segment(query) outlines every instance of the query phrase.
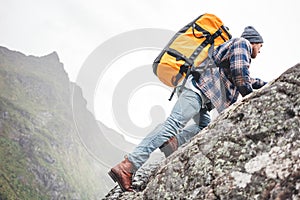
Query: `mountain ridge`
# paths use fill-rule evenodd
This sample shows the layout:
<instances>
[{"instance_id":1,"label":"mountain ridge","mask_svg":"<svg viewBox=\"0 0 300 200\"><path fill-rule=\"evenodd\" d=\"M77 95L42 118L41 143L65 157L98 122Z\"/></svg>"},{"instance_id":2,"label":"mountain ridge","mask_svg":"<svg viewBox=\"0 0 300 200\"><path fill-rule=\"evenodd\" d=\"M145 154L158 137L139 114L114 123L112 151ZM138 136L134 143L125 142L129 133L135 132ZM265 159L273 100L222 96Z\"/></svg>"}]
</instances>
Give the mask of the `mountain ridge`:
<instances>
[{"instance_id":1,"label":"mountain ridge","mask_svg":"<svg viewBox=\"0 0 300 200\"><path fill-rule=\"evenodd\" d=\"M0 47L0 136L0 199L98 199L106 193L112 184L106 176L107 167L97 160L103 153L101 147L105 140L93 115L86 107L86 101L82 95L81 88L75 83L70 82L68 76L56 52L41 57L27 56L17 51L12 51L5 47ZM100 152L95 157L83 143L92 141L96 152ZM107 162L112 162L116 158L113 154ZM83 141L80 135L86 136ZM110 148L106 143L106 150Z\"/></svg>"}]
</instances>

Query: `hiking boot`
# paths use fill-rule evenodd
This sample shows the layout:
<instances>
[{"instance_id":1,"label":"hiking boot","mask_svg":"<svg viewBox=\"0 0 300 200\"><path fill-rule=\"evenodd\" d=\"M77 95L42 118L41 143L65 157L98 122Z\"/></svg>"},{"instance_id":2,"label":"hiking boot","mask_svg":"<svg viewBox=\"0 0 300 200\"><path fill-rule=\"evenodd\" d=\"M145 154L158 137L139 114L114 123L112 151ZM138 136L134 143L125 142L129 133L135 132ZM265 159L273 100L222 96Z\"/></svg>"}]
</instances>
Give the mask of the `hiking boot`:
<instances>
[{"instance_id":1,"label":"hiking boot","mask_svg":"<svg viewBox=\"0 0 300 200\"><path fill-rule=\"evenodd\" d=\"M176 137L174 136L172 137L161 146L159 147L162 152L164 153L165 157L167 157L171 155L172 153L178 149L178 142Z\"/></svg>"},{"instance_id":2,"label":"hiking boot","mask_svg":"<svg viewBox=\"0 0 300 200\"><path fill-rule=\"evenodd\" d=\"M123 192L128 191L133 191L132 186L132 177L134 173L136 170L134 165L128 160L127 155L124 160L120 163L118 164L110 170L109 175L114 181L115 182L117 182Z\"/></svg>"}]
</instances>

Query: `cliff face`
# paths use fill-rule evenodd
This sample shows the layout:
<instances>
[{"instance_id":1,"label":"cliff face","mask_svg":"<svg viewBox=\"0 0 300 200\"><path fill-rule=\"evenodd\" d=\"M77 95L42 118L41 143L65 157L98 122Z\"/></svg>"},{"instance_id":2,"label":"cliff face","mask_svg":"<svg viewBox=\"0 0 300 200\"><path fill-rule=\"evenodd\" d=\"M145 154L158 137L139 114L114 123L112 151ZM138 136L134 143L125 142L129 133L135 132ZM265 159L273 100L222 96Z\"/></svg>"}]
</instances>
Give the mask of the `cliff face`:
<instances>
[{"instance_id":1,"label":"cliff face","mask_svg":"<svg viewBox=\"0 0 300 200\"><path fill-rule=\"evenodd\" d=\"M84 131L86 136L98 147L97 151L101 152L102 140L98 125L92 114L86 108L86 103L81 94L80 88L70 82L56 53L42 57L26 56L21 53L12 51L0 46L0 164L0 199L98 199L111 187L106 174L108 169L99 164L85 147L79 132ZM73 116L75 111L80 111L80 115Z\"/></svg>"},{"instance_id":2,"label":"cliff face","mask_svg":"<svg viewBox=\"0 0 300 200\"><path fill-rule=\"evenodd\" d=\"M107 195L106 199L118 198L123 199L300 199L300 115L300 63L285 72L277 79L260 90L255 92L235 105L230 107L201 132L189 143L185 145L160 164L156 171L150 174L141 173L147 171L141 168L139 173L146 177L143 182L139 183L140 177L136 177L134 182L139 185L137 193L120 193L117 187Z\"/></svg>"}]
</instances>

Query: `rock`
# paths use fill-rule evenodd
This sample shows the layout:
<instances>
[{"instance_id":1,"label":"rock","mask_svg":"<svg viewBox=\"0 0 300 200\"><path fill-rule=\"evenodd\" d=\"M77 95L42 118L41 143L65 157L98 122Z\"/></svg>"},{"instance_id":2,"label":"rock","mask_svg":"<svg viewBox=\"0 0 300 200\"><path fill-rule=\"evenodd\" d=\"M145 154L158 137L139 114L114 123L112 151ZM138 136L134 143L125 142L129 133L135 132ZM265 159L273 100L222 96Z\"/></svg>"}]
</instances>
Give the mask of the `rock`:
<instances>
[{"instance_id":1,"label":"rock","mask_svg":"<svg viewBox=\"0 0 300 200\"><path fill-rule=\"evenodd\" d=\"M218 116L208 127L203 130L189 143L184 145L167 159L160 163L159 167L145 184L140 191L133 193L126 192L119 195L118 199L277 199L300 199L299 191L300 185L300 120L299 116L300 104L300 63L288 70L275 80L263 88L255 92L233 105ZM104 199L109 199L109 195Z\"/></svg>"}]
</instances>

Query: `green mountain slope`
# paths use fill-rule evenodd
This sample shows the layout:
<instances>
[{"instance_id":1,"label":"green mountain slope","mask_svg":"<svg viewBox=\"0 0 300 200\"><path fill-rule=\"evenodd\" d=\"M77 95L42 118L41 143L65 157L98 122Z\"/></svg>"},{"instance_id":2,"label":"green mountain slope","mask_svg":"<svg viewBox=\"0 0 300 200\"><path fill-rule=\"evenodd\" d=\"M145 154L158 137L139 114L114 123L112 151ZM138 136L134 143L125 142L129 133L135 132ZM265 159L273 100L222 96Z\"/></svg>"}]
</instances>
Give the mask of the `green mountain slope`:
<instances>
[{"instance_id":1,"label":"green mountain slope","mask_svg":"<svg viewBox=\"0 0 300 200\"><path fill-rule=\"evenodd\" d=\"M110 183L104 184L107 180L106 173L107 169L98 163L85 148L78 134L78 128L84 130L89 134L89 128L97 132L97 123L85 107L84 100L78 101L82 104L76 106L82 110L82 116L78 116L75 124L71 99L73 89L80 90L76 85L70 82L56 53L42 57L26 56L21 53L8 50L0 46L0 164L0 199L19 199L23 200L46 199L99 199L108 189ZM91 122L88 127L84 122L80 123L80 118Z\"/></svg>"}]
</instances>

